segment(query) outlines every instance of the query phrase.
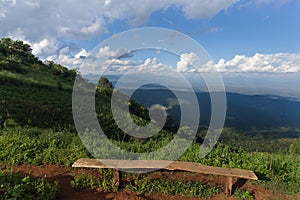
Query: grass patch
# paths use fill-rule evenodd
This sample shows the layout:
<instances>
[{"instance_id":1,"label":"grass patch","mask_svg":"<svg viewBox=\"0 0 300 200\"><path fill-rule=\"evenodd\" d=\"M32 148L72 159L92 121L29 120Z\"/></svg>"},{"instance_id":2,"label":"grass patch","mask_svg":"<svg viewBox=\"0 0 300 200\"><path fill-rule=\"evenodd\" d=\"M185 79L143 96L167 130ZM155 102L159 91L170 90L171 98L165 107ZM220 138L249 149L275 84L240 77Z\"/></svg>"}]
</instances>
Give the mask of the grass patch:
<instances>
[{"instance_id":1,"label":"grass patch","mask_svg":"<svg viewBox=\"0 0 300 200\"><path fill-rule=\"evenodd\" d=\"M49 200L56 199L56 195L58 191L58 184L56 181L54 184L50 184L45 178L38 178L36 179L30 176L24 176L20 174L16 174L8 172L0 172L0 198L3 199L17 199L15 200L22 199L32 199Z\"/></svg>"},{"instance_id":2,"label":"grass patch","mask_svg":"<svg viewBox=\"0 0 300 200\"><path fill-rule=\"evenodd\" d=\"M180 195L187 196L206 197L210 197L215 195L219 193L220 191L219 189L213 186L208 185L200 182L194 181L187 182L179 180L178 181L166 180L156 180L150 179L146 177L147 178L137 179L135 180L126 186L126 189L135 192L139 194L143 194L150 195L156 193L160 193L168 195Z\"/></svg>"},{"instance_id":3,"label":"grass patch","mask_svg":"<svg viewBox=\"0 0 300 200\"><path fill-rule=\"evenodd\" d=\"M239 200L253 200L255 199L252 193L247 190L238 189L236 190L235 191L233 195L235 197Z\"/></svg>"},{"instance_id":4,"label":"grass patch","mask_svg":"<svg viewBox=\"0 0 300 200\"><path fill-rule=\"evenodd\" d=\"M37 128L25 128L15 127L17 128L12 128L1 130L0 139L0 162L6 164L33 164L37 165L44 164L60 164L69 166L78 159L82 157L88 157L89 155L85 148L81 142L80 138L76 135L67 131L55 132L50 129L49 130L45 130Z\"/></svg>"},{"instance_id":5,"label":"grass patch","mask_svg":"<svg viewBox=\"0 0 300 200\"><path fill-rule=\"evenodd\" d=\"M110 177L105 176L101 178L92 176L93 175L79 174L81 175L76 175L72 181L70 183L71 187L77 190L90 189L100 188L104 190L105 191L115 191L118 189L113 185L112 180L112 178Z\"/></svg>"}]
</instances>

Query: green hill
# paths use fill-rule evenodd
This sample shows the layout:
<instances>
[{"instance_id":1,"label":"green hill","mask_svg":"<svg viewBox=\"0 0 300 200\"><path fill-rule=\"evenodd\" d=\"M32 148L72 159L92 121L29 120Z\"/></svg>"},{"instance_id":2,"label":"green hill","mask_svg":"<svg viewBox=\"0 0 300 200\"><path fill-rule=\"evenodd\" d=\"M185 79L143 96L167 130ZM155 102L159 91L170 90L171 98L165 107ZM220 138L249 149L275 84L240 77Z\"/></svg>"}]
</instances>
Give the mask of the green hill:
<instances>
[{"instance_id":1,"label":"green hill","mask_svg":"<svg viewBox=\"0 0 300 200\"><path fill-rule=\"evenodd\" d=\"M31 53L31 49L29 45L25 44L21 41L14 41L8 38L5 38L0 40L0 110L0 128L19 125L20 126L28 126L44 128L65 129L65 128L75 131L72 113L72 94L73 86L76 76L80 76L76 70L70 70L65 67L50 61L43 63ZM117 126L113 119L110 109L110 100L112 93L112 88L107 79L103 77L99 81L96 97L96 108L99 121L104 131L108 131L111 138L124 138L124 134ZM136 102L131 101L130 108L131 116L136 123L143 125L148 124L149 120L148 110ZM174 129L170 121L164 128L170 130Z\"/></svg>"},{"instance_id":2,"label":"green hill","mask_svg":"<svg viewBox=\"0 0 300 200\"><path fill-rule=\"evenodd\" d=\"M0 175L1 183L0 199L10 199L16 196L21 199L28 196L28 190L37 189L31 194L37 195L36 190L40 194L55 194L56 186L52 186L40 179L35 180L29 177L14 176L11 169L19 164L36 165L62 164L69 166L76 160L83 157L92 157L83 144L81 139L75 132L72 111L72 90L77 71L68 69L52 62L43 63L32 55L30 46L20 41L15 41L8 39L0 39L0 158L0 165L3 170L7 164L9 172ZM215 147L204 159L199 159L200 145L201 141L194 142L189 148L178 160L182 161L195 162L218 167L229 167L253 170L259 177L259 181L255 183L249 183L269 188L271 192L279 190L295 199L299 196L300 173L299 140L277 140L270 143L264 143L261 149L253 151L253 147L257 147L258 141L249 141L249 136L231 129L225 129L219 143ZM94 85L96 90L96 106L97 116L104 131L114 144L127 151L137 153L151 152L169 144L178 128L172 125L171 118L160 133L145 140L136 140L120 130L113 119L110 107L110 103L112 92L112 84L105 78L100 78L98 85ZM175 182L178 187L174 187L174 182L164 180L163 176L159 175L157 180L151 181L140 176L123 174L130 181L123 186L132 191L146 194L150 191L163 191L167 194L187 194L186 191L198 191L202 184L191 182ZM112 173L104 170L99 172L102 177L109 176L108 180L97 177L98 183L86 177L73 177L72 183L79 188L105 188L111 191L113 187L112 183L106 181L111 179ZM130 101L130 116L138 125L145 125L149 123L148 110L136 102ZM235 195L253 197L252 193L237 188ZM102 152L107 147L96 144L95 151ZM211 190L205 190L198 196L212 195ZM203 137L207 130L201 129L198 136ZM274 153L275 148L289 149ZM246 148L239 148L239 144L244 144L240 147L251 146ZM214 195L220 189L213 189ZM257 139L265 141L264 136ZM121 106L118 111L123 115ZM177 102L169 101L170 105ZM184 136L179 142L185 140ZM196 195L189 192L192 197ZM88 134L94 134L91 130ZM180 147L174 151L180 151ZM51 176L52 180L57 178ZM142 154L141 159L145 159Z\"/></svg>"},{"instance_id":3,"label":"green hill","mask_svg":"<svg viewBox=\"0 0 300 200\"><path fill-rule=\"evenodd\" d=\"M72 126L73 123L71 109L71 99L72 85L77 73L75 70L70 70L60 65L51 62L43 63L32 55L30 46L20 41L16 41L6 38L0 40L0 97L0 127L16 125L17 124L22 126L26 125L47 128L55 128Z\"/></svg>"}]
</instances>

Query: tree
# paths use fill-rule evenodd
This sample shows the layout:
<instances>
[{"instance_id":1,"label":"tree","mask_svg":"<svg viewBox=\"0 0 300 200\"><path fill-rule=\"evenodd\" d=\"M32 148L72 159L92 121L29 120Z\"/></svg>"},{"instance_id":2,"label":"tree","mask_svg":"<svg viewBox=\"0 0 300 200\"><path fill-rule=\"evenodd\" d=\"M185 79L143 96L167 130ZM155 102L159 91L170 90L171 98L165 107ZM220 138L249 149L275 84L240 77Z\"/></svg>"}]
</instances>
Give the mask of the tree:
<instances>
[{"instance_id":1,"label":"tree","mask_svg":"<svg viewBox=\"0 0 300 200\"><path fill-rule=\"evenodd\" d=\"M112 93L112 83L108 81L110 80L106 79L108 78L102 77L98 80L98 84L96 88L96 91L105 95L111 95Z\"/></svg>"},{"instance_id":2,"label":"tree","mask_svg":"<svg viewBox=\"0 0 300 200\"><path fill-rule=\"evenodd\" d=\"M106 87L112 89L112 83L105 77L101 77L98 81L98 87Z\"/></svg>"}]
</instances>

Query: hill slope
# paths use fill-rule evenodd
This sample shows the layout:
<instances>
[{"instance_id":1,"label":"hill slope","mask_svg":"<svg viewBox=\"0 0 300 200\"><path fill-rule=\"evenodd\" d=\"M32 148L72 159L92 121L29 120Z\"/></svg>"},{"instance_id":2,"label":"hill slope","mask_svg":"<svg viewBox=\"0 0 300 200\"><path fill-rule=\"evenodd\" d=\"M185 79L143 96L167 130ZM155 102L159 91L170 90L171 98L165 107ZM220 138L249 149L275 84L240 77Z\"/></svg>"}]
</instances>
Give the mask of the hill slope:
<instances>
[{"instance_id":1,"label":"hill slope","mask_svg":"<svg viewBox=\"0 0 300 200\"><path fill-rule=\"evenodd\" d=\"M21 125L20 126L28 125L33 127L67 129L74 130L74 125L72 113L72 95L73 85L77 74L77 70L70 70L62 66L51 61L43 63L32 55L30 46L20 41L15 41L5 38L0 40L0 109L0 127ZM97 85L92 86L96 89L96 104L97 116L101 125L103 126L104 131L108 131L111 137L116 138L124 134L117 126L113 118L110 108L110 100L112 93L111 85L106 78L102 78ZM131 101L130 108L131 115L135 122L142 124L147 124L149 120L148 110L136 102ZM173 129L170 122L165 128ZM102 85L106 80L107 84Z\"/></svg>"}]
</instances>

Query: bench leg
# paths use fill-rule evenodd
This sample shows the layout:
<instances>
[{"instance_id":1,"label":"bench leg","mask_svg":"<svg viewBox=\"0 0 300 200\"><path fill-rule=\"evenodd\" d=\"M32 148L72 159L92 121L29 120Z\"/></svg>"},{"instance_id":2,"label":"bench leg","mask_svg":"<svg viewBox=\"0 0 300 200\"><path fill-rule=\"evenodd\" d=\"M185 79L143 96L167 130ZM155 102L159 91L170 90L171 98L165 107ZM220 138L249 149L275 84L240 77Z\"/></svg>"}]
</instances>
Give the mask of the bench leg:
<instances>
[{"instance_id":1,"label":"bench leg","mask_svg":"<svg viewBox=\"0 0 300 200\"><path fill-rule=\"evenodd\" d=\"M234 179L230 176L227 177L226 188L226 194L227 196L231 196L232 192L233 180Z\"/></svg>"},{"instance_id":2,"label":"bench leg","mask_svg":"<svg viewBox=\"0 0 300 200\"><path fill-rule=\"evenodd\" d=\"M113 186L117 189L119 189L121 181L121 172L118 171L118 169L113 169L113 181L112 179L113 183Z\"/></svg>"}]
</instances>

